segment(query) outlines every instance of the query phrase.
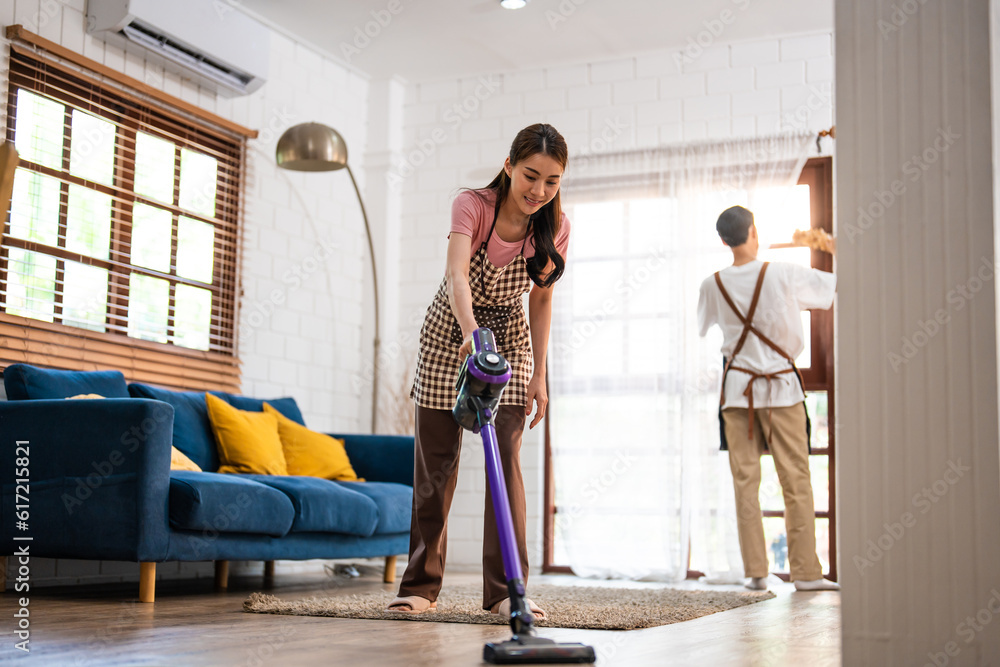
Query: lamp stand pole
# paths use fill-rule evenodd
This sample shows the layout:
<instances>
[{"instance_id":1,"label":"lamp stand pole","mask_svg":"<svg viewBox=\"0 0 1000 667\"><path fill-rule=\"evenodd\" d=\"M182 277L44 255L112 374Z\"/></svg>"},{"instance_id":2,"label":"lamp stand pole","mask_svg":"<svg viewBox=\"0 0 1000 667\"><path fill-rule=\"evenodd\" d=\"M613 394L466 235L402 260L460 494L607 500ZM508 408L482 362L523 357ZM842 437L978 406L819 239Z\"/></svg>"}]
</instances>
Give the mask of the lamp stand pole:
<instances>
[{"instance_id":1,"label":"lamp stand pole","mask_svg":"<svg viewBox=\"0 0 1000 667\"><path fill-rule=\"evenodd\" d=\"M347 170L359 202L363 217L368 247L370 253L374 299L374 329L373 352L372 383L371 429L374 435L376 432L379 385L379 374L378 359L380 350L379 299L375 253L368 218L362 198L352 170L348 164Z\"/></svg>"}]
</instances>

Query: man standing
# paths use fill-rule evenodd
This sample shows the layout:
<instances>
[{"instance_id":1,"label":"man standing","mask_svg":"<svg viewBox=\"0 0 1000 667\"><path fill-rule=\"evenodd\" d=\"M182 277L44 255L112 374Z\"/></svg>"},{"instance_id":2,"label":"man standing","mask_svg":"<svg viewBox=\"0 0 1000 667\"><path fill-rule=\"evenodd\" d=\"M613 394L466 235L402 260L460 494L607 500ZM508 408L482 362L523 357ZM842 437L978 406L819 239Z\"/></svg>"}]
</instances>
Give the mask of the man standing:
<instances>
[{"instance_id":1,"label":"man standing","mask_svg":"<svg viewBox=\"0 0 1000 667\"><path fill-rule=\"evenodd\" d=\"M759 591L767 588L768 565L759 500L760 458L765 449L770 449L783 490L790 574L797 590L838 590L838 584L824 579L815 544L814 507L809 468L807 422L802 381L793 359L805 348L800 312L807 309L826 309L832 306L836 282L834 274L787 263L763 263L757 260L759 242L752 212L736 205L720 214L716 227L723 242L733 253L733 265L707 278L701 285L698 312L700 333L703 337L713 325L720 325L724 338L722 350L726 363L722 381L721 414L724 435L723 448L728 447L737 505L738 532L745 574L750 579L745 587Z\"/></svg>"}]
</instances>

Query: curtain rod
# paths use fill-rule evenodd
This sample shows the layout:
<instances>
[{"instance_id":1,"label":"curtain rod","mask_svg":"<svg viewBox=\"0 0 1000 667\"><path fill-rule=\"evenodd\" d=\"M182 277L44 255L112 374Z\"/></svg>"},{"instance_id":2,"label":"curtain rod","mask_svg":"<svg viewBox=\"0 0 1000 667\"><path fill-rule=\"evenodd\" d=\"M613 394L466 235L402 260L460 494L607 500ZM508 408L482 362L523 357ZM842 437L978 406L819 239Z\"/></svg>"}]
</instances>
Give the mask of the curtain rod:
<instances>
[{"instance_id":1,"label":"curtain rod","mask_svg":"<svg viewBox=\"0 0 1000 667\"><path fill-rule=\"evenodd\" d=\"M570 159L590 160L624 156L630 156L642 153L654 153L662 151L678 151L696 148L720 146L724 144L735 142L770 142L786 140L790 137L800 137L805 139L813 135L810 130L800 130L789 134L771 134L746 137L733 137L725 139L705 139L693 141L634 148L621 149L613 151L586 153L570 155Z\"/></svg>"}]
</instances>

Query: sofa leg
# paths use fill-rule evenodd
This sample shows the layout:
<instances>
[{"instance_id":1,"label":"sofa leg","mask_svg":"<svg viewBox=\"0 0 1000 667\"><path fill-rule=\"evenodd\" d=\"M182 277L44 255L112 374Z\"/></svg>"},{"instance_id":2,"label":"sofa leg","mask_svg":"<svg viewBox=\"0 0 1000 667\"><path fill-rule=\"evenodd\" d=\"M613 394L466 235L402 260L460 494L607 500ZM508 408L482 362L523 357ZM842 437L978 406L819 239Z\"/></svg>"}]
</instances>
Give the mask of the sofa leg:
<instances>
[{"instance_id":1,"label":"sofa leg","mask_svg":"<svg viewBox=\"0 0 1000 667\"><path fill-rule=\"evenodd\" d=\"M139 596L140 602L147 603L153 603L155 598L155 579L156 563L152 562L142 562L140 565L140 589Z\"/></svg>"},{"instance_id":2,"label":"sofa leg","mask_svg":"<svg viewBox=\"0 0 1000 667\"><path fill-rule=\"evenodd\" d=\"M228 587L229 563L228 559L227 560L215 561L215 586L216 590L226 590Z\"/></svg>"},{"instance_id":3,"label":"sofa leg","mask_svg":"<svg viewBox=\"0 0 1000 667\"><path fill-rule=\"evenodd\" d=\"M273 580L275 572L275 561L271 560L264 562L264 576L265 582L269 583Z\"/></svg>"},{"instance_id":4,"label":"sofa leg","mask_svg":"<svg viewBox=\"0 0 1000 667\"><path fill-rule=\"evenodd\" d=\"M397 557L394 555L385 557L385 566L383 579L384 583L393 583L396 578L396 561Z\"/></svg>"}]
</instances>

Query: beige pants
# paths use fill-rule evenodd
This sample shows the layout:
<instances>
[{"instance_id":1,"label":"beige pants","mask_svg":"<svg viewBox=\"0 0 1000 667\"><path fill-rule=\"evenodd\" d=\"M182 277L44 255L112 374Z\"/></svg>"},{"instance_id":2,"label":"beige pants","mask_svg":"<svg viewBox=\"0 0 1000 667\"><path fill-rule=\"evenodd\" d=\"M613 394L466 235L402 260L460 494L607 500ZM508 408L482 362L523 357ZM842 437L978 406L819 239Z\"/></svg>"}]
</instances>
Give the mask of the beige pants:
<instances>
[{"instance_id":1,"label":"beige pants","mask_svg":"<svg viewBox=\"0 0 1000 667\"><path fill-rule=\"evenodd\" d=\"M767 577L768 565L759 496L761 476L760 459L765 447L765 433L771 433L770 448L783 493L791 580L809 581L822 578L822 567L816 554L814 506L809 467L804 410L801 403L790 407L754 409L754 440L748 439L748 410L744 408L725 408L723 414L736 499L739 538L745 573L749 577Z\"/></svg>"}]
</instances>

